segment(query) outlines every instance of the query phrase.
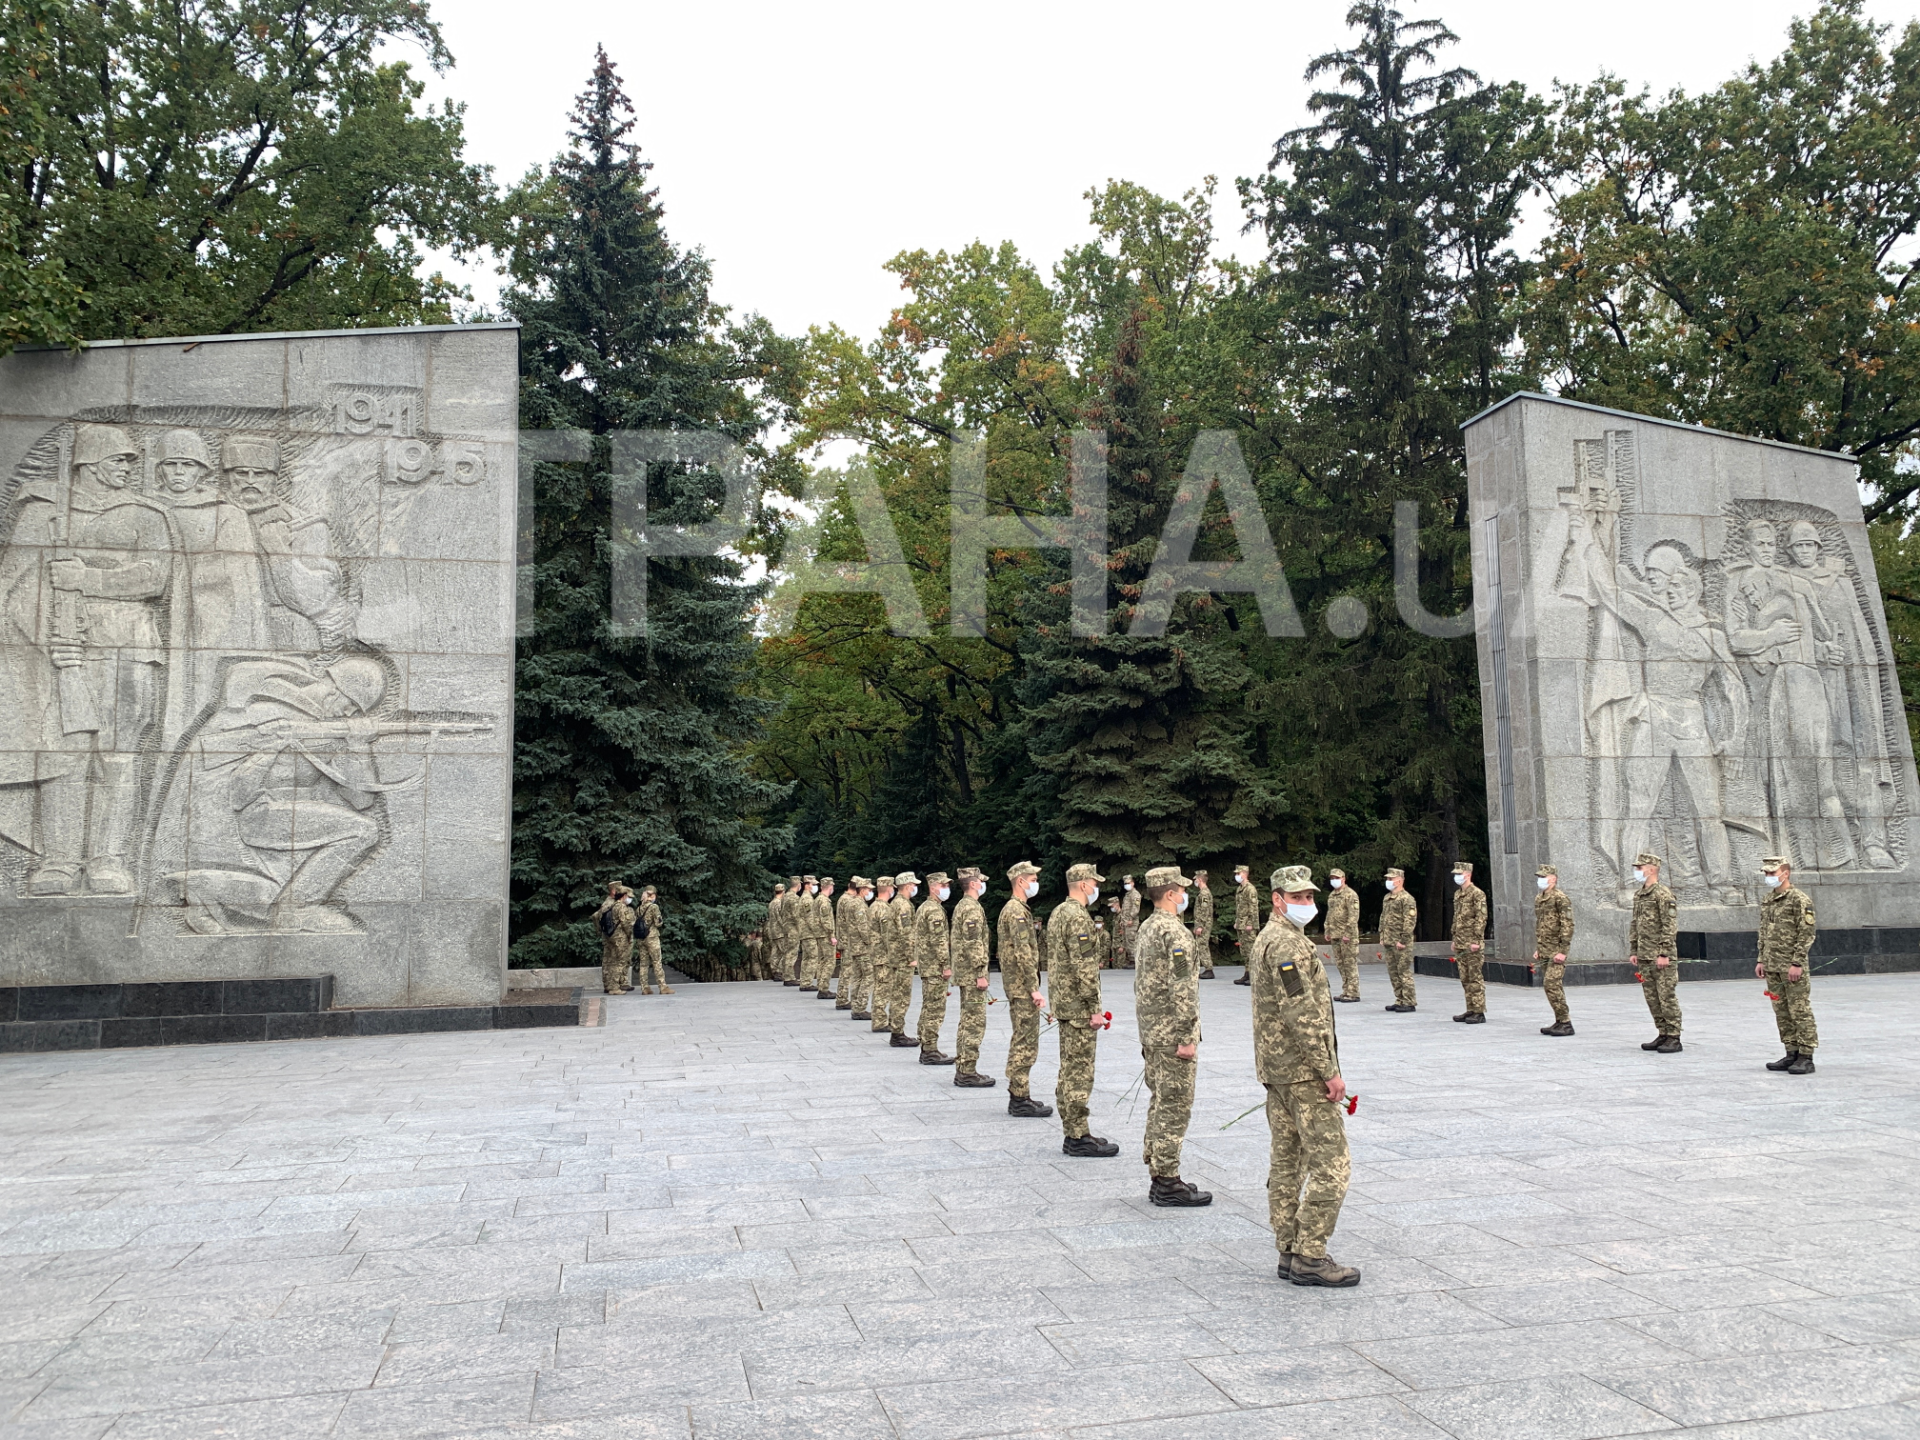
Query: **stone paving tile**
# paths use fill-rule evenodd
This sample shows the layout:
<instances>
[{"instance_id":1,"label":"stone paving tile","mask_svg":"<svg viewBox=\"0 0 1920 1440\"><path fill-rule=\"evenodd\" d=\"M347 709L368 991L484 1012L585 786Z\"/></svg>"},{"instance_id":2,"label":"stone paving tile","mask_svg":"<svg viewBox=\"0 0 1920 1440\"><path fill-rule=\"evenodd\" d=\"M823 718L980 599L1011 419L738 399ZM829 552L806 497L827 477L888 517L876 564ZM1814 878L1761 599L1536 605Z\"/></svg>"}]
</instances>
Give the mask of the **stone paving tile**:
<instances>
[{"instance_id":1,"label":"stone paving tile","mask_svg":"<svg viewBox=\"0 0 1920 1440\"><path fill-rule=\"evenodd\" d=\"M115 1440L217 1440L298 1440L329 1435L349 1398L343 1392L180 1409L132 1411L121 1415L107 1433Z\"/></svg>"},{"instance_id":2,"label":"stone paving tile","mask_svg":"<svg viewBox=\"0 0 1920 1440\"><path fill-rule=\"evenodd\" d=\"M1674 1430L1679 1427L1663 1415L1632 1401L1614 1390L1579 1375L1556 1376L1430 1391L1411 1397L1405 1402L1458 1440L1506 1440L1519 1435L1531 1440L1582 1440Z\"/></svg>"}]
</instances>

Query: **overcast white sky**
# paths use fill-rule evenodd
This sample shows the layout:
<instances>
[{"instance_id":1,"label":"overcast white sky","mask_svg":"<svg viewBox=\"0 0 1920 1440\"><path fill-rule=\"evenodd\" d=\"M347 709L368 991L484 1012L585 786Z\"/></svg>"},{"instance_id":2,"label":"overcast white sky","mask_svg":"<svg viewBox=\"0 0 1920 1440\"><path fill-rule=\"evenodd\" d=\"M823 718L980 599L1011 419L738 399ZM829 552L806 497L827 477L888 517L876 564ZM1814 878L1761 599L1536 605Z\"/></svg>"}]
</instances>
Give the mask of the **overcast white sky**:
<instances>
[{"instance_id":1,"label":"overcast white sky","mask_svg":"<svg viewBox=\"0 0 1920 1440\"><path fill-rule=\"evenodd\" d=\"M637 106L640 139L677 243L702 246L714 264L717 296L740 313L758 310L789 334L831 321L870 336L899 300L897 282L880 268L897 251L1010 239L1044 266L1088 235L1084 190L1122 176L1173 196L1217 173L1225 201L1217 212L1224 244L1238 232L1231 180L1263 169L1276 137L1303 121L1308 59L1343 43L1346 0L1053 3L1047 0L975 0L966 4L698 0L670 6L583 0L432 0L457 65L432 91L466 101L470 154L509 181L563 147L566 110L589 76L596 42L607 45ZM1790 17L1812 10L1812 0L1611 0L1593 7L1506 0L1405 0L1410 18L1443 17L1461 38L1447 58L1492 79L1518 78L1539 89L1611 71L1655 88L1705 89L1782 48ZM1878 19L1906 23L1912 0L1872 0ZM464 276L488 300L498 283L484 270Z\"/></svg>"}]
</instances>

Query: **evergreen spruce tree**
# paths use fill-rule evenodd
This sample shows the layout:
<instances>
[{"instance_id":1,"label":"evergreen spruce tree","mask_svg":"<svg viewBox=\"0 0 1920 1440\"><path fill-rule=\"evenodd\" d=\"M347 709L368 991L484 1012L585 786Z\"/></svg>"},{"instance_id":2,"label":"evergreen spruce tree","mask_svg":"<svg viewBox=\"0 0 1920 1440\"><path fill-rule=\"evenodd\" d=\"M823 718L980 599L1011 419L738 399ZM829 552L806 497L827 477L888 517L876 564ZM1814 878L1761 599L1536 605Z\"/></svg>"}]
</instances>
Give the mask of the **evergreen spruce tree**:
<instances>
[{"instance_id":1,"label":"evergreen spruce tree","mask_svg":"<svg viewBox=\"0 0 1920 1440\"><path fill-rule=\"evenodd\" d=\"M596 964L601 945L587 917L612 879L656 885L666 917L666 957L737 959L733 937L758 926L774 877L766 862L789 838L755 823L783 789L752 777L742 753L769 708L748 693L752 652L747 610L756 595L730 557L650 560L644 637L616 636L611 623L612 432L649 429L719 431L745 443L763 424L708 288L709 268L700 253L677 250L663 230L663 211L631 135L632 107L604 50L571 118L570 149L516 195L523 226L506 308L522 322L522 426L582 430L595 438L588 464L536 467L534 629L517 647L512 929L518 964ZM716 518L724 486L712 470L682 466L648 475L650 519L690 524Z\"/></svg>"}]
</instances>

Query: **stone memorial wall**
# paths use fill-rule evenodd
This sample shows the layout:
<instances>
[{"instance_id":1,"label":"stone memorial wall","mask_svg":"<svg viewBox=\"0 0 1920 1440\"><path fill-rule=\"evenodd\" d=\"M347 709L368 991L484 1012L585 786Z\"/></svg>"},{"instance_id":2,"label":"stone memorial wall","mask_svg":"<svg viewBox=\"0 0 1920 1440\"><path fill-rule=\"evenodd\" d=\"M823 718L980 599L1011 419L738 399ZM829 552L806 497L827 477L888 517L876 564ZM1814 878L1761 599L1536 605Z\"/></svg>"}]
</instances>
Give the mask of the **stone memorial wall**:
<instances>
[{"instance_id":1,"label":"stone memorial wall","mask_svg":"<svg viewBox=\"0 0 1920 1440\"><path fill-rule=\"evenodd\" d=\"M504 979L511 749L518 331L508 325L96 344L80 352L20 352L0 360L0 986L333 974L337 1005L496 1004Z\"/></svg>"},{"instance_id":2,"label":"stone memorial wall","mask_svg":"<svg viewBox=\"0 0 1920 1440\"><path fill-rule=\"evenodd\" d=\"M1828 948L1865 955L1908 951L1920 920L1920 884L1914 866L1915 768L1852 463L1844 457L1525 394L1487 410L1467 425L1472 550L1499 957L1524 958L1530 952L1535 866L1554 862L1579 918L1573 960L1624 960L1635 855L1660 854L1684 932L1752 937L1762 854L1791 856L1797 882L1813 894Z\"/></svg>"}]
</instances>

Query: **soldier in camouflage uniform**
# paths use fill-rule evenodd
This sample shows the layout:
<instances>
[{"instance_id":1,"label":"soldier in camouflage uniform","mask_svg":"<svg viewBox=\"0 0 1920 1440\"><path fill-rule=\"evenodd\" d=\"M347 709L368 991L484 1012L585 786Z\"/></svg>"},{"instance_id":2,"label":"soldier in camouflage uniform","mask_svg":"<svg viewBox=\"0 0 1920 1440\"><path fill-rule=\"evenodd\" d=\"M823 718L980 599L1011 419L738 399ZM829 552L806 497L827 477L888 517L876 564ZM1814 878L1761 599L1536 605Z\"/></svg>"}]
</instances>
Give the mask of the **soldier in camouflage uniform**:
<instances>
[{"instance_id":1,"label":"soldier in camouflage uniform","mask_svg":"<svg viewBox=\"0 0 1920 1440\"><path fill-rule=\"evenodd\" d=\"M1536 926L1534 962L1543 967L1543 986L1554 1015L1554 1023L1540 1031L1546 1035L1564 1037L1574 1035L1564 991L1565 966L1574 932L1574 920L1570 898L1558 886L1556 866L1542 863L1537 869Z\"/></svg>"},{"instance_id":2,"label":"soldier in camouflage uniform","mask_svg":"<svg viewBox=\"0 0 1920 1440\"><path fill-rule=\"evenodd\" d=\"M786 917L785 906L786 886L782 883L776 883L762 930L762 956L773 972L772 978L781 979L786 978L778 973L781 959L785 952L785 931Z\"/></svg>"},{"instance_id":3,"label":"soldier in camouflage uniform","mask_svg":"<svg viewBox=\"0 0 1920 1440\"><path fill-rule=\"evenodd\" d=\"M1254 942L1262 926L1263 905L1258 890L1251 884L1249 867L1245 865L1235 866L1235 939L1239 961L1245 968L1235 984L1251 985L1251 959Z\"/></svg>"},{"instance_id":4,"label":"soldier in camouflage uniform","mask_svg":"<svg viewBox=\"0 0 1920 1440\"><path fill-rule=\"evenodd\" d=\"M1118 939L1120 927L1119 903L1117 897L1107 900L1104 912L1093 914L1100 968L1117 968L1119 949Z\"/></svg>"},{"instance_id":5,"label":"soldier in camouflage uniform","mask_svg":"<svg viewBox=\"0 0 1920 1440\"><path fill-rule=\"evenodd\" d=\"M818 894L813 898L816 967L814 979L817 1000L830 1000L834 998L831 986L839 971L838 927L833 898L836 882L835 877L824 875L819 878Z\"/></svg>"},{"instance_id":6,"label":"soldier in camouflage uniform","mask_svg":"<svg viewBox=\"0 0 1920 1440\"><path fill-rule=\"evenodd\" d=\"M1118 920L1114 934L1114 968L1133 968L1135 963L1135 948L1141 913L1141 896L1134 884L1134 876L1124 874L1118 904Z\"/></svg>"},{"instance_id":7,"label":"soldier in camouflage uniform","mask_svg":"<svg viewBox=\"0 0 1920 1440\"><path fill-rule=\"evenodd\" d=\"M1134 991L1146 1086L1151 1097L1143 1145L1143 1160L1150 1172L1149 1200L1157 1206L1193 1207L1209 1205L1213 1197L1180 1177L1181 1152L1194 1104L1198 1044L1201 1038L1198 995L1198 943L1177 918L1190 883L1176 867L1157 867L1145 873L1149 911L1136 939Z\"/></svg>"},{"instance_id":8,"label":"soldier in camouflage uniform","mask_svg":"<svg viewBox=\"0 0 1920 1440\"><path fill-rule=\"evenodd\" d=\"M898 874L895 878L896 893L890 904L892 989L889 1010L890 1046L897 1048L917 1048L918 1040L906 1034L907 1015L912 1001L913 981L917 966L913 943L914 898L920 884L918 876L911 871Z\"/></svg>"},{"instance_id":9,"label":"soldier in camouflage uniform","mask_svg":"<svg viewBox=\"0 0 1920 1440\"><path fill-rule=\"evenodd\" d=\"M957 872L962 894L952 914L950 948L953 984L959 993L960 1011L957 1036L955 1086L966 1088L992 1088L998 1080L978 1073L979 1053L985 1031L991 956L991 932L979 898L987 888L984 876L977 867L963 867Z\"/></svg>"},{"instance_id":10,"label":"soldier in camouflage uniform","mask_svg":"<svg viewBox=\"0 0 1920 1440\"><path fill-rule=\"evenodd\" d=\"M1306 866L1286 866L1272 873L1273 914L1252 952L1254 1024L1257 1073L1266 1090L1271 1147L1268 1183L1270 1218L1279 1254L1278 1276L1297 1285L1346 1288L1359 1284L1360 1272L1330 1260L1326 1248L1349 1186L1350 1162L1342 1114L1346 1086L1341 1074L1329 986L1316 949L1303 931L1314 915L1314 887Z\"/></svg>"},{"instance_id":11,"label":"soldier in camouflage uniform","mask_svg":"<svg viewBox=\"0 0 1920 1440\"><path fill-rule=\"evenodd\" d=\"M1358 936L1360 931L1358 896L1347 883L1344 870L1336 868L1329 871L1329 887L1323 932L1331 949L1342 979L1342 993L1335 997L1336 1001L1351 1003L1359 1000Z\"/></svg>"},{"instance_id":12,"label":"soldier in camouflage uniform","mask_svg":"<svg viewBox=\"0 0 1920 1440\"><path fill-rule=\"evenodd\" d=\"M784 985L790 988L799 986L801 958L800 954L803 929L801 918L801 902L804 896L803 877L796 875L789 878L780 908L782 940L775 953L776 967Z\"/></svg>"},{"instance_id":13,"label":"soldier in camouflage uniform","mask_svg":"<svg viewBox=\"0 0 1920 1440\"><path fill-rule=\"evenodd\" d=\"M1808 955L1815 936L1815 912L1810 897L1793 886L1790 862L1783 856L1767 856L1762 861L1763 877L1771 892L1761 903L1759 926L1759 957L1755 977L1765 979L1785 1055L1767 1064L1767 1069L1797 1075L1814 1074L1818 1036L1811 1005L1811 968Z\"/></svg>"},{"instance_id":14,"label":"soldier in camouflage uniform","mask_svg":"<svg viewBox=\"0 0 1920 1440\"><path fill-rule=\"evenodd\" d=\"M1203 980L1215 978L1211 948L1215 912L1213 896L1208 884L1208 870L1196 869L1194 873L1193 916L1191 928L1195 943L1195 959L1200 968L1198 978Z\"/></svg>"},{"instance_id":15,"label":"soldier in camouflage uniform","mask_svg":"<svg viewBox=\"0 0 1920 1440\"><path fill-rule=\"evenodd\" d=\"M1380 953L1387 965L1395 1001L1383 1008L1394 1013L1413 1013L1416 1008L1413 951L1418 915L1417 904L1405 888L1404 870L1396 867L1385 871L1386 895L1379 924Z\"/></svg>"},{"instance_id":16,"label":"soldier in camouflage uniform","mask_svg":"<svg viewBox=\"0 0 1920 1440\"><path fill-rule=\"evenodd\" d=\"M918 1026L921 1065L938 1066L954 1064L955 1058L940 1051L939 1042L946 1011L948 989L952 979L951 934L943 903L952 891L948 875L935 870L927 878L929 894L914 913L912 936L914 965L921 981Z\"/></svg>"},{"instance_id":17,"label":"soldier in camouflage uniform","mask_svg":"<svg viewBox=\"0 0 1920 1440\"><path fill-rule=\"evenodd\" d=\"M645 924L647 935L638 941L634 956L635 978L640 983L642 995L651 993L651 987L657 985L661 994L675 993L665 980L661 949L662 911L657 903L655 888L650 885L642 889L635 928L636 935L639 924Z\"/></svg>"},{"instance_id":18,"label":"soldier in camouflage uniform","mask_svg":"<svg viewBox=\"0 0 1920 1440\"><path fill-rule=\"evenodd\" d=\"M1119 1145L1089 1132L1089 1103L1094 1083L1097 1035L1093 1022L1100 1017L1099 933L1087 906L1096 899L1102 878L1091 864L1076 864L1067 871L1068 896L1050 912L1047 928L1047 950L1052 1002L1059 1047L1059 1072L1055 1098L1063 1128L1063 1153L1079 1157L1110 1157L1118 1154Z\"/></svg>"},{"instance_id":19,"label":"soldier in camouflage uniform","mask_svg":"<svg viewBox=\"0 0 1920 1440\"><path fill-rule=\"evenodd\" d=\"M1629 934L1630 960L1638 969L1644 997L1658 1030L1654 1040L1642 1044L1641 1049L1661 1053L1681 1052L1681 1011L1677 996L1677 910L1672 892L1659 881L1661 861L1659 856L1642 851L1635 860L1635 874L1642 887L1634 896Z\"/></svg>"},{"instance_id":20,"label":"soldier in camouflage uniform","mask_svg":"<svg viewBox=\"0 0 1920 1440\"><path fill-rule=\"evenodd\" d=\"M1465 1012L1454 1017L1454 1021L1474 1024L1485 1023L1486 995L1484 979L1484 947L1488 917L1487 896L1472 882L1472 863L1461 861L1452 866L1456 893L1454 905L1451 943L1466 1005Z\"/></svg>"},{"instance_id":21,"label":"soldier in camouflage uniform","mask_svg":"<svg viewBox=\"0 0 1920 1440\"><path fill-rule=\"evenodd\" d=\"M997 920L999 957L1003 987L1014 1031L1008 1053L1009 1115L1025 1118L1044 1118L1053 1115L1053 1108L1030 1097L1030 1071L1038 1056L1040 1017L1047 1004L1041 990L1038 940L1028 902L1037 892L1039 868L1023 859L1007 871L1013 896L1001 910Z\"/></svg>"},{"instance_id":22,"label":"soldier in camouflage uniform","mask_svg":"<svg viewBox=\"0 0 1920 1440\"><path fill-rule=\"evenodd\" d=\"M624 994L631 988L628 979L632 956L634 926L637 916L632 904L633 891L621 882L610 882L607 896L595 912L594 919L596 929L603 937L603 991L608 995ZM604 918L611 912L611 926L607 926Z\"/></svg>"},{"instance_id":23,"label":"soldier in camouflage uniform","mask_svg":"<svg viewBox=\"0 0 1920 1440\"><path fill-rule=\"evenodd\" d=\"M837 927L843 952L842 975L835 1010L851 1012L851 1018L871 1020L873 973L871 934L867 900L871 881L854 874L837 907Z\"/></svg>"},{"instance_id":24,"label":"soldier in camouflage uniform","mask_svg":"<svg viewBox=\"0 0 1920 1440\"><path fill-rule=\"evenodd\" d=\"M794 922L797 941L797 980L803 993L817 991L817 922L815 904L818 893L818 876L806 874L794 911Z\"/></svg>"},{"instance_id":25,"label":"soldier in camouflage uniform","mask_svg":"<svg viewBox=\"0 0 1920 1440\"><path fill-rule=\"evenodd\" d=\"M891 1032L891 998L893 983L892 916L891 903L894 892L894 876L884 874L877 877L874 891L867 909L867 921L873 980L872 998L869 1010L870 1029L874 1033Z\"/></svg>"}]
</instances>

